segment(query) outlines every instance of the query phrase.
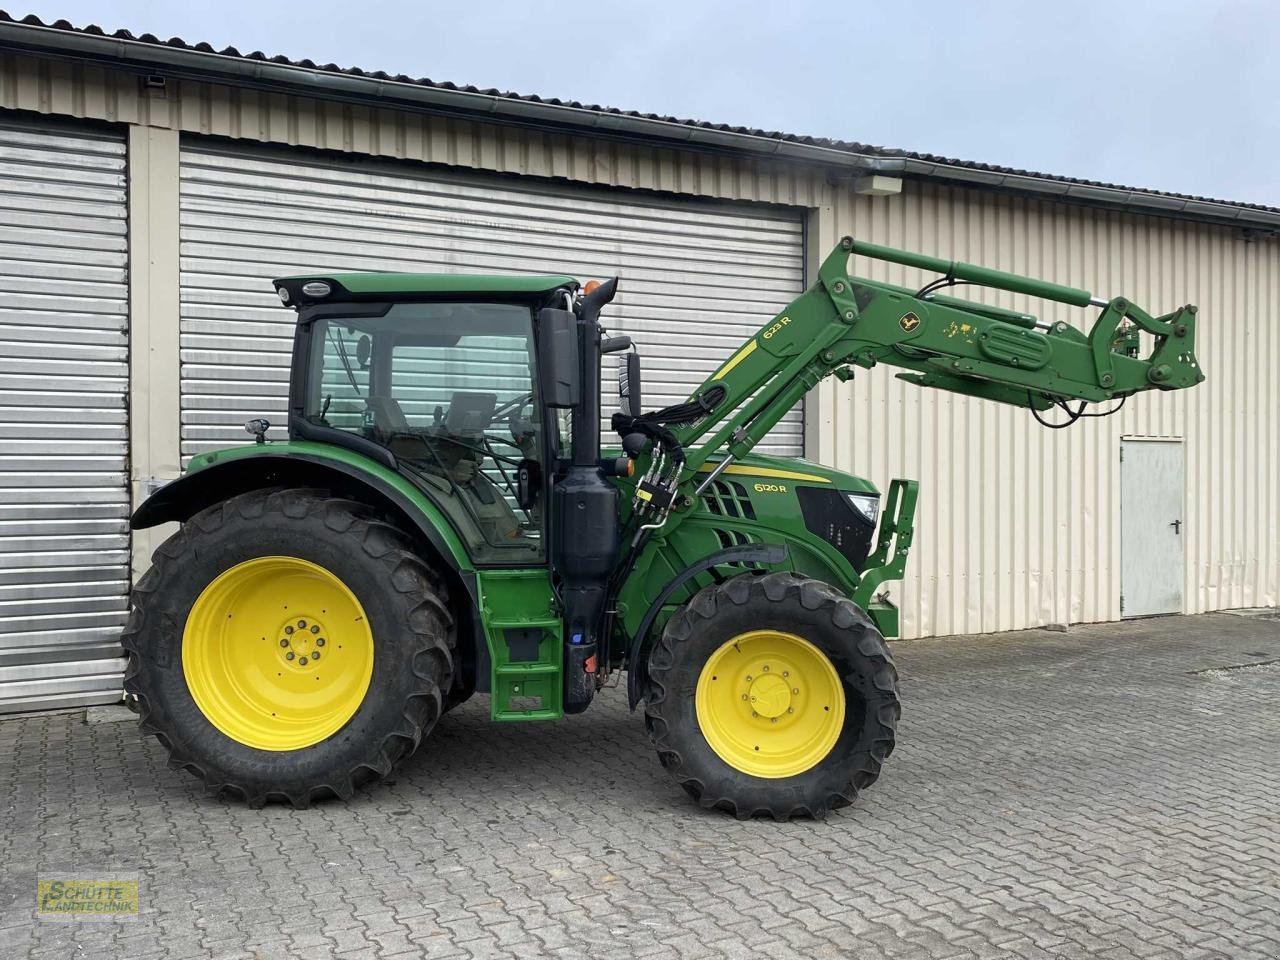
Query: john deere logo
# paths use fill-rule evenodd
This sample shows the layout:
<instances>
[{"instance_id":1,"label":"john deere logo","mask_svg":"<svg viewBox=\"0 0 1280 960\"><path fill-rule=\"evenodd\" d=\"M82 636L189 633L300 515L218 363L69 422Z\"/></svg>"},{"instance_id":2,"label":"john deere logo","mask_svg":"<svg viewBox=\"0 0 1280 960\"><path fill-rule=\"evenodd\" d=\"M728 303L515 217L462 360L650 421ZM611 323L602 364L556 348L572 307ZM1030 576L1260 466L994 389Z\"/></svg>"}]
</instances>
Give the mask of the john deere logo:
<instances>
[{"instance_id":1,"label":"john deere logo","mask_svg":"<svg viewBox=\"0 0 1280 960\"><path fill-rule=\"evenodd\" d=\"M913 312L909 312L900 318L899 324L902 330L909 333L915 330L922 322L918 315Z\"/></svg>"}]
</instances>

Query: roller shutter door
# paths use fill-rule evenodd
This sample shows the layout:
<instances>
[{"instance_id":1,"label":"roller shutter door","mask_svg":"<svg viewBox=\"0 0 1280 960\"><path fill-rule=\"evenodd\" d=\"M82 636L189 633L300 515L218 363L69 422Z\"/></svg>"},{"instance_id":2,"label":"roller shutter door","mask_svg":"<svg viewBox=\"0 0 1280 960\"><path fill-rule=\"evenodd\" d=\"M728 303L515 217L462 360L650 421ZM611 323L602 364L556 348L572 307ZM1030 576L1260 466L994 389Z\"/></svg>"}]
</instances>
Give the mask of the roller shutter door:
<instances>
[{"instance_id":1,"label":"roller shutter door","mask_svg":"<svg viewBox=\"0 0 1280 960\"><path fill-rule=\"evenodd\" d=\"M127 460L127 244L125 147L122 138L92 129L0 117L0 444L0 713L108 702L119 698L123 668L118 636L126 615L129 568Z\"/></svg>"},{"instance_id":2,"label":"roller shutter door","mask_svg":"<svg viewBox=\"0 0 1280 960\"><path fill-rule=\"evenodd\" d=\"M579 188L527 178L484 177L440 172L426 166L334 159L299 151L276 151L190 138L184 142L181 161L182 435L184 456L247 441L243 421L265 414L283 435L293 312L280 306L269 281L276 276L316 272L379 270L442 272L570 274L583 280L622 274L621 294L604 318L611 332L631 334L644 356L647 409L681 400L746 338L803 289L803 230L799 212L765 206L651 199L632 191ZM802 448L802 413L796 408L761 447L770 452L798 455Z\"/></svg>"}]
</instances>

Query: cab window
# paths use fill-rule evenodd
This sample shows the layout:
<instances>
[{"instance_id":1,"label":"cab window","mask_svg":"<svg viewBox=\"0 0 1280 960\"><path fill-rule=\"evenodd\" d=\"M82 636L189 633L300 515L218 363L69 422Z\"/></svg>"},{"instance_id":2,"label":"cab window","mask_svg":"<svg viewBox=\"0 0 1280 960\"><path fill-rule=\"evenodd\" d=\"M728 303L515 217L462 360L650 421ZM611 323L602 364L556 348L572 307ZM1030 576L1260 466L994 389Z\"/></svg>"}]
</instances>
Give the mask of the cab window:
<instances>
[{"instance_id":1,"label":"cab window","mask_svg":"<svg viewBox=\"0 0 1280 960\"><path fill-rule=\"evenodd\" d=\"M478 560L527 561L543 556L540 502L522 507L517 499L519 472L541 475L542 439L535 397L531 310L525 305L482 303L405 303L393 305L384 316L372 318L323 318L315 321L304 415L313 423L354 433L390 449L408 476L449 513Z\"/></svg>"}]
</instances>

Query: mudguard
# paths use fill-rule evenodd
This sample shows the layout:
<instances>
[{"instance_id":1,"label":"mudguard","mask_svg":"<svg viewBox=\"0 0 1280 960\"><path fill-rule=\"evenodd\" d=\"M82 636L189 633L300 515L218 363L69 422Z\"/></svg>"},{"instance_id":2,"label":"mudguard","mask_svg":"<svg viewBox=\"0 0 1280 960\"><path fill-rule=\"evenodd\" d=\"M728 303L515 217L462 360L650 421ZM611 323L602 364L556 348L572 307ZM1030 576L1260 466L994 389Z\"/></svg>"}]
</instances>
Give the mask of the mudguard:
<instances>
[{"instance_id":1,"label":"mudguard","mask_svg":"<svg viewBox=\"0 0 1280 960\"><path fill-rule=\"evenodd\" d=\"M420 536L465 586L474 604L476 596L474 570L461 544L439 511L422 495L408 487L406 481L370 460L366 466L348 454L341 460L313 453L290 450L256 452L257 448L248 448L248 452L228 451L225 456L165 485L138 507L129 520L132 529L145 529L167 522L185 522L205 508L239 494L274 486L318 486L339 491L385 510L406 531Z\"/></svg>"}]
</instances>

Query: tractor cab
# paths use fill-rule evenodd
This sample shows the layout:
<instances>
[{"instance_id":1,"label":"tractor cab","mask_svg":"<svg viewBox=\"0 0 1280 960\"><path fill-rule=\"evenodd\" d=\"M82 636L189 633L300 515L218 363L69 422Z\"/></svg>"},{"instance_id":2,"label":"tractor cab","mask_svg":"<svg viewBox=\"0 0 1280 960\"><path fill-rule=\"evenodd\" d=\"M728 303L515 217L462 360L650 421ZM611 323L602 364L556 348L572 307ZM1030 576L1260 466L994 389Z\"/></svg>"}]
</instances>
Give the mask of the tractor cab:
<instances>
[{"instance_id":1,"label":"tractor cab","mask_svg":"<svg viewBox=\"0 0 1280 960\"><path fill-rule=\"evenodd\" d=\"M545 556L545 480L571 449L571 414L547 416L538 379L537 319L541 308L571 306L578 284L567 277L493 277L410 274L355 274L277 280L280 300L299 309L289 416L290 437L344 446L396 469L442 508L477 563L536 563Z\"/></svg>"}]
</instances>

